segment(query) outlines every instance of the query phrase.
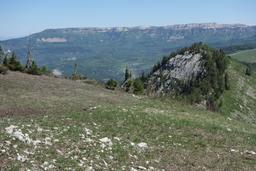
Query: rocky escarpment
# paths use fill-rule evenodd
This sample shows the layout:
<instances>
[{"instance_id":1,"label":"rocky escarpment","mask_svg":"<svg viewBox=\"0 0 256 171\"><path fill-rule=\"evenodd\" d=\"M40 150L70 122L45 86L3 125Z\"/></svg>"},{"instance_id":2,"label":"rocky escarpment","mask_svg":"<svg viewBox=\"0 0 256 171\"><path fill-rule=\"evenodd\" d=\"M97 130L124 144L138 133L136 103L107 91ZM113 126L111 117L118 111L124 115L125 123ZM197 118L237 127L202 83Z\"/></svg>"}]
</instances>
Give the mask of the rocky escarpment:
<instances>
[{"instance_id":1,"label":"rocky escarpment","mask_svg":"<svg viewBox=\"0 0 256 171\"><path fill-rule=\"evenodd\" d=\"M148 84L148 93L152 95L159 95L157 96L173 93L177 93L177 91L182 92L182 88L179 84L189 84L194 81L194 79L199 77L203 75L204 71L203 66L202 55L199 53L194 54L187 51L186 51L184 55L179 54L174 57L170 59L149 77Z\"/></svg>"},{"instance_id":2,"label":"rocky escarpment","mask_svg":"<svg viewBox=\"0 0 256 171\"><path fill-rule=\"evenodd\" d=\"M225 89L228 89L228 76L226 73L227 64L228 60L224 53L220 50L215 50L210 48L206 45L199 43L191 46L191 47L182 49L176 53L171 54L169 57L164 57L161 63L159 63L153 67L153 68L147 79L146 85L147 87L147 93L152 96L181 96L189 99L191 103L197 103L206 102L206 107L212 110L216 110L221 103L220 98Z\"/></svg>"}]
</instances>

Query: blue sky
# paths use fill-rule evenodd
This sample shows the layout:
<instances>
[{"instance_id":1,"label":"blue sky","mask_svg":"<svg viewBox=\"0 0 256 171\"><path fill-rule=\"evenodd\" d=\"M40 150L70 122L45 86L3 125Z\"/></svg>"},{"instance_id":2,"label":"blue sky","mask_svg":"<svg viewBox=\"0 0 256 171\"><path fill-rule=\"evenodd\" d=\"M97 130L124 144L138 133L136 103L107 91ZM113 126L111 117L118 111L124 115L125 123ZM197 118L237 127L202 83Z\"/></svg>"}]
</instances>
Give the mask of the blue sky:
<instances>
[{"instance_id":1,"label":"blue sky","mask_svg":"<svg viewBox=\"0 0 256 171\"><path fill-rule=\"evenodd\" d=\"M252 25L256 25L256 0L1 0L0 9L0 19L1 23L0 30L0 39L22 36L41 31L48 28L82 27L106 27L117 26L158 25L166 25L188 23L215 22L220 23L239 23Z\"/></svg>"}]
</instances>

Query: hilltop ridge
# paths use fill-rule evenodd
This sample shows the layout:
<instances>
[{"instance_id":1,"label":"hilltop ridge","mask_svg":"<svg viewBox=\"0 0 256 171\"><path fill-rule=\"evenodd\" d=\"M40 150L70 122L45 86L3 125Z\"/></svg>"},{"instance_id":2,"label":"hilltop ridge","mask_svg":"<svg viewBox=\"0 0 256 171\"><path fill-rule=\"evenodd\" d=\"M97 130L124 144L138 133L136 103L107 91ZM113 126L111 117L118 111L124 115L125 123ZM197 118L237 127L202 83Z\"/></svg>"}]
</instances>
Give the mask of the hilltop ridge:
<instances>
[{"instance_id":1,"label":"hilltop ridge","mask_svg":"<svg viewBox=\"0 0 256 171\"><path fill-rule=\"evenodd\" d=\"M220 24L216 23L212 22L214 23L195 23L183 24L179 24L160 26L134 26L126 27L128 26L118 27L80 27L62 28L58 28L46 29L42 31L44 32L57 30L61 30L64 32L81 31L79 32L88 31L93 31L97 32L108 31L114 31L118 32L127 31L131 30L136 29L144 30L161 28L168 29L172 28L173 29L190 29L195 28L210 29L229 28L236 28L253 27L248 25L242 24Z\"/></svg>"},{"instance_id":2,"label":"hilltop ridge","mask_svg":"<svg viewBox=\"0 0 256 171\"><path fill-rule=\"evenodd\" d=\"M229 83L228 76L226 72L228 64L229 59L222 50L217 50L213 49L206 45L201 43L196 43L191 46L184 48L163 58L161 62L155 65L149 75L148 74L146 85L148 94L152 95L161 96L170 96L177 97L181 96L190 99L190 103L203 103L208 109L213 110L218 110L221 103L220 99L222 94L225 90L229 89Z\"/></svg>"}]
</instances>

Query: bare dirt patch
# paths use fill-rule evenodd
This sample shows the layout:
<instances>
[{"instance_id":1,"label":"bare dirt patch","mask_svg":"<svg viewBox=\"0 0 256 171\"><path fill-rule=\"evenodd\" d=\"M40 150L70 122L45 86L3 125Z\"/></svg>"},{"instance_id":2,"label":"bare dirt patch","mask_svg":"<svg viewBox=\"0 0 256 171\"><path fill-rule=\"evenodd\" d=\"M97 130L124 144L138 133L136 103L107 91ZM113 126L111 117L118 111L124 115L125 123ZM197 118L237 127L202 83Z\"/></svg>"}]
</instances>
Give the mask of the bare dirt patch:
<instances>
[{"instance_id":1,"label":"bare dirt patch","mask_svg":"<svg viewBox=\"0 0 256 171\"><path fill-rule=\"evenodd\" d=\"M40 110L36 110L31 108L8 108L6 109L0 109L0 116L15 116L20 115L18 116L34 115L39 115L44 114L44 111Z\"/></svg>"}]
</instances>

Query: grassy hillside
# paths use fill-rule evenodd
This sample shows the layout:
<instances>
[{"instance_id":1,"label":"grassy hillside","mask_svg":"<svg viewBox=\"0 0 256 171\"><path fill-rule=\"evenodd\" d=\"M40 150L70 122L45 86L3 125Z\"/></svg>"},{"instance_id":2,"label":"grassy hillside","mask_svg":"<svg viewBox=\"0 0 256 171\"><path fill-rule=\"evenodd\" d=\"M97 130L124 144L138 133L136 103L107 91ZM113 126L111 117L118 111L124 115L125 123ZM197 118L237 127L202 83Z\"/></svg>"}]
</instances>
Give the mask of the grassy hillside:
<instances>
[{"instance_id":1,"label":"grassy hillside","mask_svg":"<svg viewBox=\"0 0 256 171\"><path fill-rule=\"evenodd\" d=\"M246 50L240 51L236 53L231 54L230 56L235 59L242 62L249 63L256 63L256 49L252 49L250 50Z\"/></svg>"},{"instance_id":2,"label":"grassy hillside","mask_svg":"<svg viewBox=\"0 0 256 171\"><path fill-rule=\"evenodd\" d=\"M230 82L231 88L230 90L225 92L224 95L223 103L222 107L222 111L225 115L233 117L237 119L237 120L241 120L245 121L249 123L256 123L256 75L255 73L250 76L245 75L246 66L235 61L231 60L231 65L230 63L228 71L230 78Z\"/></svg>"},{"instance_id":3,"label":"grassy hillside","mask_svg":"<svg viewBox=\"0 0 256 171\"><path fill-rule=\"evenodd\" d=\"M71 112L79 112L87 109L92 106L104 104L116 104L131 103L136 102L132 97L126 94L121 93L117 91L116 92L110 91L97 84L92 81L85 81L90 83L85 84L83 81L73 81L45 76L32 76L27 74L23 74L18 72L9 72L8 75L0 75L0 115L11 114L15 115L28 112L36 115L41 114Z\"/></svg>"},{"instance_id":4,"label":"grassy hillside","mask_svg":"<svg viewBox=\"0 0 256 171\"><path fill-rule=\"evenodd\" d=\"M256 170L256 133L254 100L253 91L255 94L255 75L247 78L244 74L244 66L233 61L229 67L232 89L225 94L221 113L214 113L207 111L199 106L190 106L181 102L156 99L134 96L120 92L112 92L97 86L81 82L45 77L40 77L11 72L6 76L0 75L0 110L1 114L0 127L0 167L4 170L17 170L21 168L35 170L134 170Z\"/></svg>"},{"instance_id":5,"label":"grassy hillside","mask_svg":"<svg viewBox=\"0 0 256 171\"><path fill-rule=\"evenodd\" d=\"M236 114L239 118L239 113L244 113L251 118L247 121L254 122L255 124L256 118L255 120L256 106L255 108L256 100L256 87L255 89L256 81L256 49L253 49L249 50L244 50L230 55L232 58L244 64L246 64L246 66L233 61L230 69L229 72L230 70L231 79L233 87L231 91L227 96L227 97L231 97L232 94L233 99L232 101L233 105L229 106L228 106L231 111L232 108L232 114ZM244 75L245 71L248 67L251 69L252 75L250 76ZM236 97L234 95L235 93ZM243 99L242 101L240 100Z\"/></svg>"}]
</instances>

